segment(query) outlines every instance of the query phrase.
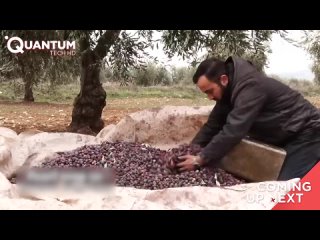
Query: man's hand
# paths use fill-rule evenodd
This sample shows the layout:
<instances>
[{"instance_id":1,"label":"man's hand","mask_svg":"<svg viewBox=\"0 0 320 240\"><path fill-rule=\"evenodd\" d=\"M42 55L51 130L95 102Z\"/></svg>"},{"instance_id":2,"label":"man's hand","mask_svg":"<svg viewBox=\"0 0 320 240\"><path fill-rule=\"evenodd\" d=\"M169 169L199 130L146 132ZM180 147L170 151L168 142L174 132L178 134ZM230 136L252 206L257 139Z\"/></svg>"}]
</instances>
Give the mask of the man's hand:
<instances>
[{"instance_id":1,"label":"man's hand","mask_svg":"<svg viewBox=\"0 0 320 240\"><path fill-rule=\"evenodd\" d=\"M177 164L178 169L180 172L185 171L191 171L196 170L196 169L204 164L203 160L198 156L188 155L184 155L186 156L182 156L178 158L186 161L181 162Z\"/></svg>"}]
</instances>

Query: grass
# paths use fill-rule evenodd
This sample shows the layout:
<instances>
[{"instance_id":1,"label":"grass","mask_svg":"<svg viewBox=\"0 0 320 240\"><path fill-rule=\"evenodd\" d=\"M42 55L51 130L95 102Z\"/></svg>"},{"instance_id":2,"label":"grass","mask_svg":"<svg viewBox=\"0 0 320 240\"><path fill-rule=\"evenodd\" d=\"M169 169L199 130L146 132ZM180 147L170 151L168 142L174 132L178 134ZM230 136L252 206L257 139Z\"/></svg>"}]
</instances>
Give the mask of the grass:
<instances>
[{"instance_id":1,"label":"grass","mask_svg":"<svg viewBox=\"0 0 320 240\"><path fill-rule=\"evenodd\" d=\"M148 87L128 86L104 85L103 86L107 94L107 99L121 99L144 98L185 99L194 100L197 102L206 98L207 97L194 87L196 86L158 86ZM61 103L72 104L74 99L79 92L80 88L79 84L75 83L73 84L61 85L51 89L50 86L45 84L35 86L33 90L34 96L36 102L53 103ZM21 101L23 98L23 84L3 83L0 83L0 100L11 101Z\"/></svg>"},{"instance_id":2,"label":"grass","mask_svg":"<svg viewBox=\"0 0 320 240\"><path fill-rule=\"evenodd\" d=\"M135 98L157 98L161 97L174 98L190 99L203 98L203 94L197 90L195 86L191 86L189 85L185 86L181 86L175 85L177 86L163 86L141 87L136 86L122 87L112 86L104 87L106 91L109 98L126 98L130 97Z\"/></svg>"}]
</instances>

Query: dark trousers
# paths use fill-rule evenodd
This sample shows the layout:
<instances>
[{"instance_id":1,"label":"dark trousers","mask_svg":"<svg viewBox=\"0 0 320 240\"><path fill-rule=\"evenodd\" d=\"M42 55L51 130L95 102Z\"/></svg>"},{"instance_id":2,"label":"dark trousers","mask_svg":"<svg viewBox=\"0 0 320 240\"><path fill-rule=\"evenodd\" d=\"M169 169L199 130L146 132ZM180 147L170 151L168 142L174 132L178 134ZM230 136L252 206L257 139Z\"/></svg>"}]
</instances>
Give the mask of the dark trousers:
<instances>
[{"instance_id":1,"label":"dark trousers","mask_svg":"<svg viewBox=\"0 0 320 240\"><path fill-rule=\"evenodd\" d=\"M282 167L279 175L277 180L288 180L294 178L302 178L319 162L320 158L320 130L314 130L304 133L300 134L294 139L289 142L284 148L287 154Z\"/></svg>"}]
</instances>

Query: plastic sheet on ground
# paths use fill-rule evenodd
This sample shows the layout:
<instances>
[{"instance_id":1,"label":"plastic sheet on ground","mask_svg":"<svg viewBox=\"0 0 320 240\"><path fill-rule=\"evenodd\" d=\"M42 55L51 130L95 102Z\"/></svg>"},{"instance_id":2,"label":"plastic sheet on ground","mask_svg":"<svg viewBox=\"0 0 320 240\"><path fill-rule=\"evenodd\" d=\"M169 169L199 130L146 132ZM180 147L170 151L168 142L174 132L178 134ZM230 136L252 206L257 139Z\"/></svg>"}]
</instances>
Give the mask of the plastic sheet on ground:
<instances>
[{"instance_id":1,"label":"plastic sheet on ground","mask_svg":"<svg viewBox=\"0 0 320 240\"><path fill-rule=\"evenodd\" d=\"M56 192L31 194L26 196L19 192L16 184L11 184L7 179L14 175L21 166L29 167L34 166L52 157L58 152L72 150L85 145L98 144L104 141L126 141L146 143L152 146L167 149L183 143L188 143L206 120L212 108L208 107L195 108L191 107L168 107L146 110L128 115L116 125L110 125L104 128L96 137L71 133L50 133L35 131L26 132L18 134L8 128L0 128L0 209L130 209L134 210L143 209L270 209L276 204L270 200L289 191L289 186L300 179L293 179L289 181L279 182L250 183L229 187L195 187L173 188L158 190L147 190L124 187L115 187L108 191L101 193L85 193L81 194ZM261 184L271 184L276 191L262 191Z\"/></svg>"}]
</instances>

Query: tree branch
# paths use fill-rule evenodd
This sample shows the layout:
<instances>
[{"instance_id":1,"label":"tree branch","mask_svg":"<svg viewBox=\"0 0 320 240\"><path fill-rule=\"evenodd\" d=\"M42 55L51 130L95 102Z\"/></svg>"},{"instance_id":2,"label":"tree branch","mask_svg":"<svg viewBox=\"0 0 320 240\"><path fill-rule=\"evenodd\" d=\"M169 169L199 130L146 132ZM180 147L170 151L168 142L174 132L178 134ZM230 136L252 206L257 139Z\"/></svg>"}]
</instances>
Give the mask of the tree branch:
<instances>
[{"instance_id":1,"label":"tree branch","mask_svg":"<svg viewBox=\"0 0 320 240\"><path fill-rule=\"evenodd\" d=\"M4 74L10 72L14 70L14 67L12 62L6 62L8 63L4 63L0 68L0 74Z\"/></svg>"},{"instance_id":2,"label":"tree branch","mask_svg":"<svg viewBox=\"0 0 320 240\"><path fill-rule=\"evenodd\" d=\"M81 37L79 41L80 48L80 52L82 52L86 50L90 47L90 36L88 32L85 32L84 36Z\"/></svg>"},{"instance_id":3,"label":"tree branch","mask_svg":"<svg viewBox=\"0 0 320 240\"><path fill-rule=\"evenodd\" d=\"M107 52L114 43L118 38L121 31L122 30L107 30L99 39L97 45L94 50L95 54L101 59L103 59L107 54Z\"/></svg>"}]
</instances>

